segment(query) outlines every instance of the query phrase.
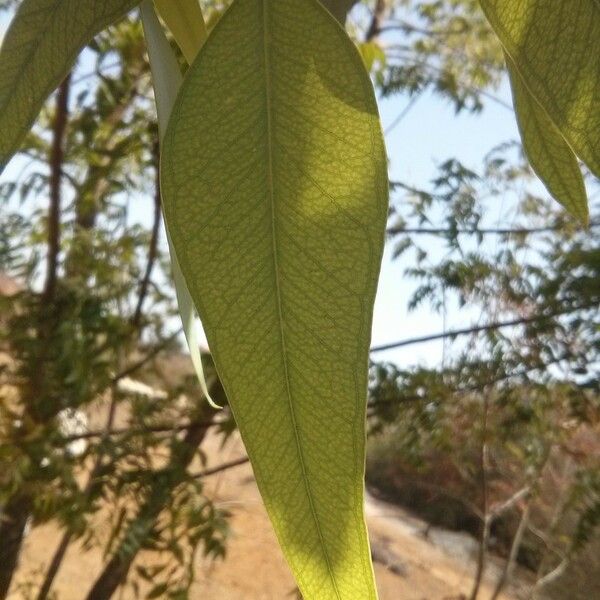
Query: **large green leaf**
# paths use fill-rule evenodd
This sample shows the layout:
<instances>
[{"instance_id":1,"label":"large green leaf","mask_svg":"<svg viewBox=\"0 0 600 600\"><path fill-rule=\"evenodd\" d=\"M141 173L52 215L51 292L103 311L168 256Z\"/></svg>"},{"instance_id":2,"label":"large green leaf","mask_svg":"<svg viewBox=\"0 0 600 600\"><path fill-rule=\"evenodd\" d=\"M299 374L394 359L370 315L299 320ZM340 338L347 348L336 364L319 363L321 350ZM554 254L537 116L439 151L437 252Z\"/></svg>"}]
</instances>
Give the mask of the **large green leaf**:
<instances>
[{"instance_id":1,"label":"large green leaf","mask_svg":"<svg viewBox=\"0 0 600 600\"><path fill-rule=\"evenodd\" d=\"M0 54L0 173L16 151L47 98L67 74L81 49L100 31L121 17L140 0L23 0L4 38Z\"/></svg>"},{"instance_id":2,"label":"large green leaf","mask_svg":"<svg viewBox=\"0 0 600 600\"><path fill-rule=\"evenodd\" d=\"M140 9L145 37L147 41L150 64L152 73L160 136L161 140L164 136L177 93L182 83L182 78L177 61L167 40L154 11L151 0L143 0ZM195 322L196 311L185 280L180 268L172 241L167 229L167 238L178 307L186 340L190 353L191 360L199 382L200 388L210 404L215 408L219 408L211 398L205 378Z\"/></svg>"},{"instance_id":3,"label":"large green leaf","mask_svg":"<svg viewBox=\"0 0 600 600\"><path fill-rule=\"evenodd\" d=\"M480 0L483 9L528 89L560 131L577 156L587 164L591 171L600 177L600 0Z\"/></svg>"},{"instance_id":4,"label":"large green leaf","mask_svg":"<svg viewBox=\"0 0 600 600\"><path fill-rule=\"evenodd\" d=\"M513 93L513 99L524 149L533 169L546 186L548 190L569 212L583 223L587 224L589 217L588 204L585 186L577 158L556 126L526 88L510 57L506 56L506 60Z\"/></svg>"},{"instance_id":5,"label":"large green leaf","mask_svg":"<svg viewBox=\"0 0 600 600\"><path fill-rule=\"evenodd\" d=\"M368 600L376 597L363 512L367 370L372 310L383 247L388 200L386 157L373 90L358 52L341 27L316 0L237 0L217 25L185 77L165 136L161 169L165 214L180 265L203 322L213 356L250 457L260 489L283 549L306 599Z\"/></svg>"}]
</instances>

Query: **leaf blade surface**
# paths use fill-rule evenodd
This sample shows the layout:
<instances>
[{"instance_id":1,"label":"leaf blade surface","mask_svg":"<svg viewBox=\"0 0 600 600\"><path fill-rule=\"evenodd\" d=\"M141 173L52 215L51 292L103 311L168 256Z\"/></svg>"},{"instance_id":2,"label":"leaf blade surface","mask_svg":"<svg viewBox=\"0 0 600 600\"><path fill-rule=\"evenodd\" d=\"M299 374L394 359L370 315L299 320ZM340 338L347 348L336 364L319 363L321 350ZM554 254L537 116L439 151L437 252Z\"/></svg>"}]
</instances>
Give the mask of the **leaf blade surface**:
<instances>
[{"instance_id":1,"label":"leaf blade surface","mask_svg":"<svg viewBox=\"0 0 600 600\"><path fill-rule=\"evenodd\" d=\"M577 156L584 162L596 176L600 177L600 1L593 0L480 0L481 6L528 89L560 131Z\"/></svg>"},{"instance_id":2,"label":"leaf blade surface","mask_svg":"<svg viewBox=\"0 0 600 600\"><path fill-rule=\"evenodd\" d=\"M237 0L216 27L187 74L165 136L162 175L166 219L183 272L203 322L209 344L252 463L263 498L286 557L306 598L367 600L376 597L363 512L366 386L372 309L382 253L387 211L387 164L373 90L359 54L342 29L315 0Z\"/></svg>"},{"instance_id":3,"label":"leaf blade surface","mask_svg":"<svg viewBox=\"0 0 600 600\"><path fill-rule=\"evenodd\" d=\"M81 49L101 30L124 15L137 4L140 0L24 0L19 7L4 38L0 52L0 159L0 172L4 169L38 114L44 102L67 74Z\"/></svg>"},{"instance_id":4,"label":"leaf blade surface","mask_svg":"<svg viewBox=\"0 0 600 600\"><path fill-rule=\"evenodd\" d=\"M571 214L586 226L589 220L588 199L580 167L575 155L556 126L526 88L510 57L506 58L518 123L525 152L534 171L542 181L549 192Z\"/></svg>"},{"instance_id":5,"label":"leaf blade surface","mask_svg":"<svg viewBox=\"0 0 600 600\"><path fill-rule=\"evenodd\" d=\"M199 50L206 40L207 36L207 31L201 8L198 0L155 0L155 5L159 13L171 31L189 65L193 61Z\"/></svg>"}]
</instances>

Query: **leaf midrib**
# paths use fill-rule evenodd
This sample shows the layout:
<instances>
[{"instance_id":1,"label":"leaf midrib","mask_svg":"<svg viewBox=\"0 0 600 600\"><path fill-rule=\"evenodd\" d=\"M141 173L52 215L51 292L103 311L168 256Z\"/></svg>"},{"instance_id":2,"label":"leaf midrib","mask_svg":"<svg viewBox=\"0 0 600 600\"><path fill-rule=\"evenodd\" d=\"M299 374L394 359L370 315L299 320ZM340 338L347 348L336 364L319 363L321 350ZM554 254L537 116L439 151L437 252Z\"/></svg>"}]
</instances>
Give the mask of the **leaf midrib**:
<instances>
[{"instance_id":1,"label":"leaf midrib","mask_svg":"<svg viewBox=\"0 0 600 600\"><path fill-rule=\"evenodd\" d=\"M314 504L309 480L307 474L304 455L298 429L290 386L287 351L285 340L282 300L278 260L278 249L273 168L274 158L273 146L272 97L271 65L269 55L270 36L268 7L270 0L262 0L263 32L263 45L265 77L268 166L268 194L271 206L272 240L275 285L279 328L286 392L290 414L303 480L311 511L331 581L337 598L342 600L338 589L324 538Z\"/></svg>"}]
</instances>

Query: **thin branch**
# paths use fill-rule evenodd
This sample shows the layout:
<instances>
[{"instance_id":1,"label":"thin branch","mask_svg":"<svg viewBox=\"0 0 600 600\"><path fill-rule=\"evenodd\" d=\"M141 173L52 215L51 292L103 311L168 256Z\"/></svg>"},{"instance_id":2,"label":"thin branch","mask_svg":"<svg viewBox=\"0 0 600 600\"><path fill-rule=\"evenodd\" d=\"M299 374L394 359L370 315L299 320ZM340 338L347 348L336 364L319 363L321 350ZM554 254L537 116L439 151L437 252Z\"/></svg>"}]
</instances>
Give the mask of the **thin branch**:
<instances>
[{"instance_id":1,"label":"thin branch","mask_svg":"<svg viewBox=\"0 0 600 600\"><path fill-rule=\"evenodd\" d=\"M148 258L144 276L141 282L137 305L132 320L133 327L139 327L141 321L143 305L147 295L152 272L158 253L158 244L161 216L161 202L160 181L159 158L159 149L158 142L155 142L153 150L153 154L155 166L155 183L153 224L150 242L148 252Z\"/></svg>"},{"instance_id":2,"label":"thin branch","mask_svg":"<svg viewBox=\"0 0 600 600\"><path fill-rule=\"evenodd\" d=\"M566 556L556 567L546 574L536 582L532 591L532 597L537 598L540 591L545 587L563 575L569 565L571 561L570 556Z\"/></svg>"},{"instance_id":3,"label":"thin branch","mask_svg":"<svg viewBox=\"0 0 600 600\"><path fill-rule=\"evenodd\" d=\"M416 33L432 37L450 37L456 35L464 35L468 29L466 24L459 28L448 30L439 30L422 28L414 25L403 20L393 21L379 29L379 33L383 33L391 31L401 31L405 33Z\"/></svg>"},{"instance_id":4,"label":"thin branch","mask_svg":"<svg viewBox=\"0 0 600 600\"><path fill-rule=\"evenodd\" d=\"M193 478L204 478L227 470L238 466L243 465L249 462L249 457L243 457L238 459L225 463L215 467L204 470L192 475Z\"/></svg>"},{"instance_id":5,"label":"thin branch","mask_svg":"<svg viewBox=\"0 0 600 600\"><path fill-rule=\"evenodd\" d=\"M68 119L68 109L71 74L69 73L58 88L56 100L56 107L52 127L52 142L49 159L50 175L49 181L50 193L50 204L48 218L48 248L46 278L43 295L44 302L48 302L53 298L56 286L58 263L60 248L61 191L65 136Z\"/></svg>"},{"instance_id":6,"label":"thin branch","mask_svg":"<svg viewBox=\"0 0 600 600\"><path fill-rule=\"evenodd\" d=\"M493 515L489 510L489 496L488 473L489 456L488 435L489 397L488 393L484 393L482 412L482 424L480 458L480 466L482 505L483 520L481 526L481 535L478 554L476 572L472 590L468 600L477 600L481 586L486 567L491 526L493 519Z\"/></svg>"},{"instance_id":7,"label":"thin branch","mask_svg":"<svg viewBox=\"0 0 600 600\"><path fill-rule=\"evenodd\" d=\"M497 600L500 594L505 587L510 584L518 556L529 521L532 503L528 502L523 511L517 529L513 538L509 555L505 563L502 571L490 600Z\"/></svg>"},{"instance_id":8,"label":"thin branch","mask_svg":"<svg viewBox=\"0 0 600 600\"><path fill-rule=\"evenodd\" d=\"M407 346L413 345L478 333L495 330L507 327L512 327L532 323L543 320L552 318L578 310L584 310L585 307L574 309L570 308L562 311L530 317L526 317L460 329L452 330L440 333L417 337L372 347L370 353L376 353Z\"/></svg>"},{"instance_id":9,"label":"thin branch","mask_svg":"<svg viewBox=\"0 0 600 600\"><path fill-rule=\"evenodd\" d=\"M383 135L387 135L393 131L402 121L414 107L419 99L423 96L415 94L404 108L399 114L385 130Z\"/></svg>"},{"instance_id":10,"label":"thin branch","mask_svg":"<svg viewBox=\"0 0 600 600\"><path fill-rule=\"evenodd\" d=\"M493 519L495 519L513 508L522 500L526 498L530 495L531 491L531 486L527 485L519 490L509 498L498 506L494 507L489 511Z\"/></svg>"},{"instance_id":11,"label":"thin branch","mask_svg":"<svg viewBox=\"0 0 600 600\"><path fill-rule=\"evenodd\" d=\"M141 427L127 427L93 431L61 437L59 442L66 444L81 440L87 440L97 438L106 439L117 436L131 436L144 435L150 433L177 433L182 431L186 431L193 427L197 427L208 428L219 425L223 421L201 421L177 425L161 425Z\"/></svg>"}]
</instances>

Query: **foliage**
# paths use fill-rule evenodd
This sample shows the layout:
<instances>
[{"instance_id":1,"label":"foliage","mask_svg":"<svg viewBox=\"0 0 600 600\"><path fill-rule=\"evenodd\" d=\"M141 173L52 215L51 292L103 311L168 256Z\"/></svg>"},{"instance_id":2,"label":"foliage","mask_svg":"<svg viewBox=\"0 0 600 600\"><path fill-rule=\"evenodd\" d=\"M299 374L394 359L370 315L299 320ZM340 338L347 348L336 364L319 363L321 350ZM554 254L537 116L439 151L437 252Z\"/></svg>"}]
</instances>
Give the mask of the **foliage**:
<instances>
[{"instance_id":1,"label":"foliage","mask_svg":"<svg viewBox=\"0 0 600 600\"><path fill-rule=\"evenodd\" d=\"M511 66L522 80L523 86L521 94L531 93L533 102L539 104L540 108L564 137L563 155L569 156L567 145L571 148L571 160L578 156L596 176L600 176L600 153L598 145L600 137L600 102L598 92L600 81L600 8L594 0L578 0L564 4L550 11L542 0L511 1L495 0L481 0L481 5L511 60ZM534 159L537 171L543 180L550 180L548 186L551 192L555 191L552 181L557 166L553 161L543 164ZM584 198L580 198L573 213L586 215ZM572 206L569 198L557 197L568 209ZM535 142L528 140L525 145L526 150ZM528 139L528 127L521 127ZM520 113L520 118L526 120L528 115ZM566 46L570 52L563 52Z\"/></svg>"},{"instance_id":2,"label":"foliage","mask_svg":"<svg viewBox=\"0 0 600 600\"><path fill-rule=\"evenodd\" d=\"M419 283L411 302L413 309L426 301L438 312L451 305L481 309L479 322L460 337L447 332L448 348L441 368L400 369L390 364L372 365L369 410L373 434L369 463L371 481L431 519L475 532L474 525L524 488L529 490L527 532L518 549L521 563L538 570L540 581L556 567L592 560L594 549L586 553L598 525L599 496L597 492L599 404L599 254L594 238L579 232L539 196L519 193L528 170L510 144L491 151L480 174L452 160L442 163L430 189L416 189L404 184L395 186L394 215L390 229L400 257L414 256L414 264L405 271ZM514 508L493 526L496 549L508 555L519 523ZM490 205L508 196L521 199L500 215L500 222L508 220L511 226L504 228L489 222ZM598 227L597 206L593 205L591 227ZM455 505L456 515L450 520L449 505ZM482 447L486 457L482 468Z\"/></svg>"},{"instance_id":3,"label":"foliage","mask_svg":"<svg viewBox=\"0 0 600 600\"><path fill-rule=\"evenodd\" d=\"M67 541L81 539L85 547L104 547L107 555L136 557L139 551L159 555L161 570L151 573L156 586L168 581L169 594L180 599L193 580L192 558L198 549L214 557L224 556L225 516L203 494L203 484L185 467L181 452L187 449L189 460L198 460L198 443L177 433L189 423L209 420L202 392L185 371L176 378L160 376L162 360L172 361L179 349L168 317L175 314L174 298L166 285L168 261L158 240L160 211L150 210L146 225L137 222L129 215L145 192L144 204L156 196L156 124L152 112L148 66L144 57L142 29L136 20L126 20L95 39L85 63L71 79L74 99L69 108L61 169L64 180L60 197L60 254L57 266L58 284L51 298L45 294L48 213L38 201L49 193L53 175L52 147L56 108L47 108L22 148L28 166L3 185L1 270L19 279L20 292L1 299L2 348L9 358L2 371L0 421L1 500L6 516L15 497L21 506L31 506L26 515L37 525L51 519L61 522ZM95 435L64 428L76 418L100 423ZM151 394L128 384L130 375L144 378L145 371L158 392ZM152 593L144 583L142 562L129 582L143 594ZM226 404L221 388L215 384L214 368L208 363L207 373L215 398ZM100 511L112 525L108 537L98 532L97 521ZM172 469L160 469L155 455L173 455ZM39 589L44 573L40 573L29 587ZM2 540L7 539L11 522L3 522ZM223 415L223 431L230 431L227 415ZM140 530L141 518L148 526Z\"/></svg>"}]
</instances>

